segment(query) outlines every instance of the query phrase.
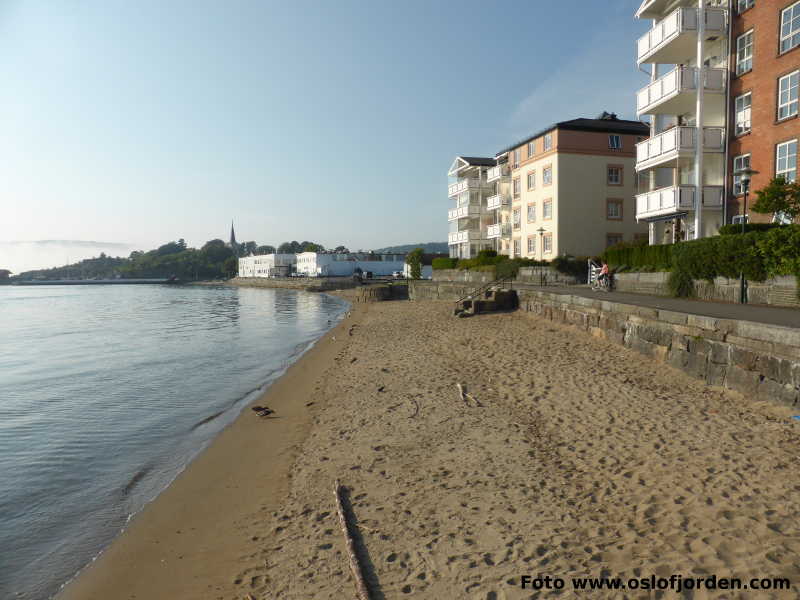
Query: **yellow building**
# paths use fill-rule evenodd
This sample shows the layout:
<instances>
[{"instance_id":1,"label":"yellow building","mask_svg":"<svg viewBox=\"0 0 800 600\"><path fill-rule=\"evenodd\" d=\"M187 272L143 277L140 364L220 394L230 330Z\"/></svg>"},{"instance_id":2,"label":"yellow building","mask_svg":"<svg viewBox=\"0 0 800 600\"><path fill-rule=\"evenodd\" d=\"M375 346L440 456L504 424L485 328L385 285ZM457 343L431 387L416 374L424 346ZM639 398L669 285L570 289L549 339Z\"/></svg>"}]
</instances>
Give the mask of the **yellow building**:
<instances>
[{"instance_id":1,"label":"yellow building","mask_svg":"<svg viewBox=\"0 0 800 600\"><path fill-rule=\"evenodd\" d=\"M647 223L637 223L635 216L635 168L636 144L649 136L649 126L639 121L620 120L613 114L604 113L597 119L581 118L557 123L495 155L497 166L489 170L487 180L496 187L487 199L486 216L482 223L486 239L493 240L497 252L511 256L549 260L560 255L595 256L612 244L648 237Z\"/></svg>"}]
</instances>

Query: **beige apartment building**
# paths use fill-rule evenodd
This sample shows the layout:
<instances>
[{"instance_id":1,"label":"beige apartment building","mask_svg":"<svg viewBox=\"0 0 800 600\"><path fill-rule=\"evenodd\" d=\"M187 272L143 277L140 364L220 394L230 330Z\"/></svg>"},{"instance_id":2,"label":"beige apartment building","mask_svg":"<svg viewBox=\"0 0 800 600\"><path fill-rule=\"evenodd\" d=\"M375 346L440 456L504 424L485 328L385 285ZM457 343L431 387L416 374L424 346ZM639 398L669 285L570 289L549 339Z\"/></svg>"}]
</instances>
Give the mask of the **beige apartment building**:
<instances>
[{"instance_id":1,"label":"beige apartment building","mask_svg":"<svg viewBox=\"0 0 800 600\"><path fill-rule=\"evenodd\" d=\"M494 213L487 227L486 238L495 240L495 250L509 256L549 260L560 255L595 256L614 243L648 237L647 223L637 223L635 216L635 166L636 144L647 138L650 129L644 123L619 119L613 114L604 113L596 119L581 118L557 123L498 153L496 169L488 171L488 180L496 183L495 194L488 199Z\"/></svg>"}]
</instances>

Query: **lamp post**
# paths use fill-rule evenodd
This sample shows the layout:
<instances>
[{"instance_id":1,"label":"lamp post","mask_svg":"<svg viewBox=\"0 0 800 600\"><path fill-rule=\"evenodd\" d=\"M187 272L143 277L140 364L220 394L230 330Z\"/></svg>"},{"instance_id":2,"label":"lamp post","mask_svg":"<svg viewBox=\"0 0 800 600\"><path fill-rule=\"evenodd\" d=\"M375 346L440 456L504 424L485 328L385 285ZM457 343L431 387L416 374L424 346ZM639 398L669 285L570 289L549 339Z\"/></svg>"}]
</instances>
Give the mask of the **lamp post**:
<instances>
[{"instance_id":1,"label":"lamp post","mask_svg":"<svg viewBox=\"0 0 800 600\"><path fill-rule=\"evenodd\" d=\"M738 176L744 194L741 218L741 233L744 234L746 229L745 225L747 220L747 196L752 175L759 173L748 166L735 171L733 176ZM740 303L747 303L747 285L744 276L743 269L740 272Z\"/></svg>"},{"instance_id":2,"label":"lamp post","mask_svg":"<svg viewBox=\"0 0 800 600\"><path fill-rule=\"evenodd\" d=\"M543 236L545 232L544 228L540 227L537 231L540 237L540 261L543 261ZM544 277L544 273L540 264L540 285L543 285Z\"/></svg>"}]
</instances>

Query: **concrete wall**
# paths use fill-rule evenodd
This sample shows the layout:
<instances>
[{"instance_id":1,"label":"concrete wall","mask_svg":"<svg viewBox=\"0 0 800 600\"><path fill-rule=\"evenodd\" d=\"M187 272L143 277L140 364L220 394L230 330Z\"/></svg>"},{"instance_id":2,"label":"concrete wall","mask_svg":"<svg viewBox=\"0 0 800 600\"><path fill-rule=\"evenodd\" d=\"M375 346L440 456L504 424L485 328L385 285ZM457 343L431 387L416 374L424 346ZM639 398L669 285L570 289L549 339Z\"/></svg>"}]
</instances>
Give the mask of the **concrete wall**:
<instances>
[{"instance_id":1,"label":"concrete wall","mask_svg":"<svg viewBox=\"0 0 800 600\"><path fill-rule=\"evenodd\" d=\"M593 336L620 344L648 357L684 371L713 385L731 389L751 397L791 405L800 404L800 328L790 328L751 322L713 318L672 311L641 307L591 298L556 294L524 288L518 290L521 309L541 318L569 324ZM409 285L409 296L411 300L430 299L455 300L469 291L457 283L413 281Z\"/></svg>"},{"instance_id":2,"label":"concrete wall","mask_svg":"<svg viewBox=\"0 0 800 600\"><path fill-rule=\"evenodd\" d=\"M478 286L484 283L488 283L496 279L494 270L488 271L471 271L455 269L432 270L432 281L455 282L473 284L473 288Z\"/></svg>"},{"instance_id":3,"label":"concrete wall","mask_svg":"<svg viewBox=\"0 0 800 600\"><path fill-rule=\"evenodd\" d=\"M350 278L297 277L289 278L265 278L257 277L251 278L241 277L237 277L228 281L227 284L249 287L281 288L286 289L293 289L316 292L340 289L347 289L355 287L359 285Z\"/></svg>"}]
</instances>

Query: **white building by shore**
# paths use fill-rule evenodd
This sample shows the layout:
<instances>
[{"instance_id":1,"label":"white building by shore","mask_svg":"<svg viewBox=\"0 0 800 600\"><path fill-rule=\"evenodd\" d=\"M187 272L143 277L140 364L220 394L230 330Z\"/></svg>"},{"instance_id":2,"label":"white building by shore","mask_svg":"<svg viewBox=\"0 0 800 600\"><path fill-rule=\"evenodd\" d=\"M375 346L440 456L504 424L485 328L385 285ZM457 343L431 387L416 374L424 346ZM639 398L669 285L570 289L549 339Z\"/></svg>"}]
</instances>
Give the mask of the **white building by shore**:
<instances>
[{"instance_id":1,"label":"white building by shore","mask_svg":"<svg viewBox=\"0 0 800 600\"><path fill-rule=\"evenodd\" d=\"M296 254L266 254L239 258L238 265L238 277L266 277L289 276L291 273L296 262Z\"/></svg>"},{"instance_id":2,"label":"white building by shore","mask_svg":"<svg viewBox=\"0 0 800 600\"><path fill-rule=\"evenodd\" d=\"M323 276L352 276L358 268L363 272L370 272L376 276L388 276L397 271L404 271L404 256L399 254L347 253L329 253L305 252L297 255L296 271L310 277Z\"/></svg>"}]
</instances>

